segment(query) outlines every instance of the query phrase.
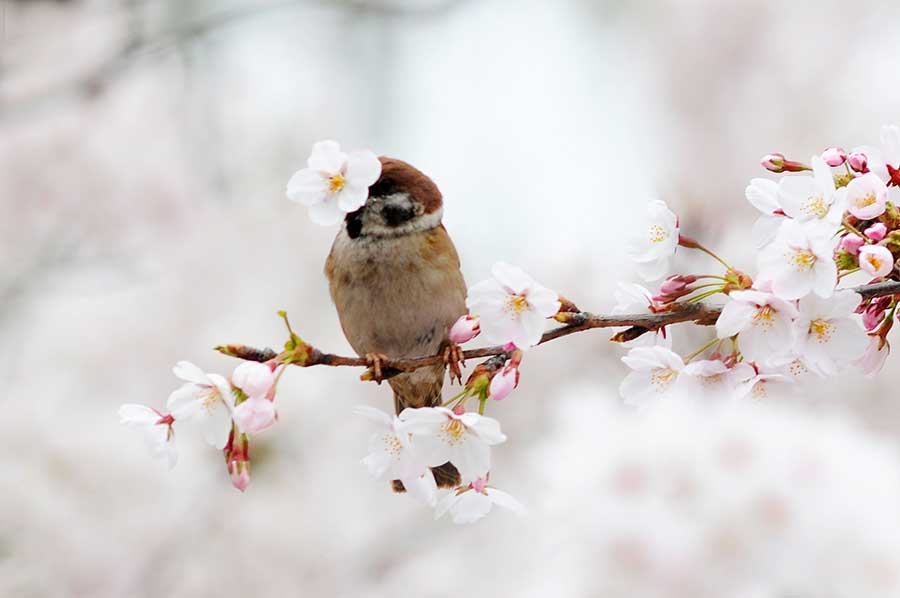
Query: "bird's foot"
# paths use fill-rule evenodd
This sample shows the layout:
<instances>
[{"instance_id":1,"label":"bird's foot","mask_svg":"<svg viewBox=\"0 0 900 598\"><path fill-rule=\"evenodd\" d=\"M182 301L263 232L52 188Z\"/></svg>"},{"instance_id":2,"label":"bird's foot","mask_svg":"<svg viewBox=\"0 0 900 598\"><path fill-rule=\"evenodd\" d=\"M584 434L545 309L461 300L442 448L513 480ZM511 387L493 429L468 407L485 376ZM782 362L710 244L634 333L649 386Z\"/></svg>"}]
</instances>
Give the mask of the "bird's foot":
<instances>
[{"instance_id":1,"label":"bird's foot","mask_svg":"<svg viewBox=\"0 0 900 598\"><path fill-rule=\"evenodd\" d=\"M465 365L462 347L456 343L450 342L444 351L443 358L445 364L449 369L449 375L451 383L455 380L462 385L462 378L461 365Z\"/></svg>"},{"instance_id":2,"label":"bird's foot","mask_svg":"<svg viewBox=\"0 0 900 598\"><path fill-rule=\"evenodd\" d=\"M384 379L383 372L383 362L388 359L387 355L379 353L367 353L365 358L372 374L370 378L380 385Z\"/></svg>"}]
</instances>

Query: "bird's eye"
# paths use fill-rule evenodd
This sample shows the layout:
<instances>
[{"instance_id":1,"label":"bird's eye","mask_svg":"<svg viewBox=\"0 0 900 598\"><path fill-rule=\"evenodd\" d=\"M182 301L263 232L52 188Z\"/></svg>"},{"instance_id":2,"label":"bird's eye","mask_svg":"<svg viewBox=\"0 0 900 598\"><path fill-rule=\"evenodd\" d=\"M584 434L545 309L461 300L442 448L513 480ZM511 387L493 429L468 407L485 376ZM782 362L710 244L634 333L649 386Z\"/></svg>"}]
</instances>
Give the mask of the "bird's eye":
<instances>
[{"instance_id":1,"label":"bird's eye","mask_svg":"<svg viewBox=\"0 0 900 598\"><path fill-rule=\"evenodd\" d=\"M369 193L370 197L381 197L392 194L396 188L396 184L391 178L383 177L370 187Z\"/></svg>"}]
</instances>

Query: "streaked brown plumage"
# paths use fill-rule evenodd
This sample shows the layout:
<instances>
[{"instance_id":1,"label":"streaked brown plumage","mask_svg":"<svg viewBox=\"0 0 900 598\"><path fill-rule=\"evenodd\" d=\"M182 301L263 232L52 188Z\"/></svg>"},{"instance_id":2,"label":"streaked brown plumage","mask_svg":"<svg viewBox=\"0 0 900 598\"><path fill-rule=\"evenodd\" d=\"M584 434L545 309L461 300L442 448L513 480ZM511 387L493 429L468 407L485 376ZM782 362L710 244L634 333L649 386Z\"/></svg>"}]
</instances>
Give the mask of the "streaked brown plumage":
<instances>
[{"instance_id":1,"label":"streaked brown plumage","mask_svg":"<svg viewBox=\"0 0 900 598\"><path fill-rule=\"evenodd\" d=\"M435 355L447 345L449 328L465 311L466 288L455 247L442 223L442 196L430 178L405 162L382 157L382 175L369 191L369 197L364 207L348 216L335 240L325 267L330 289L346 338L359 355L382 354L391 358L411 358ZM440 364L389 378L397 413L407 407L439 406L446 367ZM460 477L451 464L433 469L439 486L456 486Z\"/></svg>"}]
</instances>

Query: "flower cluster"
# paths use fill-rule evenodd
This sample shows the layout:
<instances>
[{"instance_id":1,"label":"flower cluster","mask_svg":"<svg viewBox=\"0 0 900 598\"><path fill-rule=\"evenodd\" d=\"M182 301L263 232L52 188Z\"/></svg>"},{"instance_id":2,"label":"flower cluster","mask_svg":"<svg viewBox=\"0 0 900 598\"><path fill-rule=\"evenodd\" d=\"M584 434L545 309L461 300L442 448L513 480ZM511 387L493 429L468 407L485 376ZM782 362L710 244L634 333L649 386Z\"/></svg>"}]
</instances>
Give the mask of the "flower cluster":
<instances>
[{"instance_id":1,"label":"flower cluster","mask_svg":"<svg viewBox=\"0 0 900 598\"><path fill-rule=\"evenodd\" d=\"M696 241L681 234L677 217L659 200L649 203L643 225L627 247L639 273L651 281L665 276L678 247L703 251L724 267L724 273L671 275L663 280L656 294L636 284L621 284L617 311L661 313L720 294L727 298L716 323L716 338L685 358L672 351L670 339L659 336L650 343L632 347L622 361L632 370L620 387L626 402L642 405L667 396L701 401L706 396L736 399L765 396L773 384L791 383L806 375L833 376L855 363L867 374L878 372L890 348L886 336L892 326L898 298L891 295L863 301L855 292L840 287L845 277L864 277L869 283L900 279L895 260L900 254L900 174L900 128L886 125L881 132L881 148L866 146L848 152L834 146L811 158L808 165L773 153L761 161L770 172L787 173L779 181L755 177L746 189L746 198L761 214L752 230L758 257L756 275L751 278Z\"/></svg>"},{"instance_id":2,"label":"flower cluster","mask_svg":"<svg viewBox=\"0 0 900 598\"><path fill-rule=\"evenodd\" d=\"M520 503L504 492L488 485L491 447L507 440L497 420L458 408L453 410L444 407L408 408L393 417L379 410L369 407L359 407L357 412L375 422L379 429L369 438L369 455L362 460L374 477L400 481L408 493L427 505L435 508L435 519L449 511L454 522L458 524L474 522L488 513L494 503L519 513L524 510ZM447 463L453 464L459 472L462 483L439 500L437 484L430 468L441 466Z\"/></svg>"},{"instance_id":3,"label":"flower cluster","mask_svg":"<svg viewBox=\"0 0 900 598\"><path fill-rule=\"evenodd\" d=\"M520 513L524 509L514 498L490 485L490 447L506 441L498 421L484 416L487 399L502 400L518 385L523 352L541 342L548 319L559 315L563 304L558 294L541 285L518 267L501 262L494 265L491 278L469 288L467 303L470 313L459 318L449 331L449 341L458 344L466 343L479 335L504 347L504 353L474 368L463 389L439 407L409 408L393 417L372 408L360 408L358 412L376 422L380 429L370 439L369 454L363 461L375 477L400 481L407 492L435 509L436 519L448 512L456 524L472 523L486 515L494 504ZM462 483L438 500L438 489L431 468L451 463L459 473ZM478 412L466 411L466 403L471 397L478 400Z\"/></svg>"},{"instance_id":4,"label":"flower cluster","mask_svg":"<svg viewBox=\"0 0 900 598\"><path fill-rule=\"evenodd\" d=\"M132 404L122 405L119 410L121 423L140 430L152 455L166 459L170 468L177 462L174 426L184 424L194 429L213 447L222 450L233 485L242 491L246 489L250 479L249 448L248 435L260 433L273 425L277 418L274 402L277 377L273 372L274 363L243 362L234 369L230 381L218 374L206 373L190 362L180 361L173 369L174 374L185 383L169 395L166 414L147 406Z\"/></svg>"}]
</instances>

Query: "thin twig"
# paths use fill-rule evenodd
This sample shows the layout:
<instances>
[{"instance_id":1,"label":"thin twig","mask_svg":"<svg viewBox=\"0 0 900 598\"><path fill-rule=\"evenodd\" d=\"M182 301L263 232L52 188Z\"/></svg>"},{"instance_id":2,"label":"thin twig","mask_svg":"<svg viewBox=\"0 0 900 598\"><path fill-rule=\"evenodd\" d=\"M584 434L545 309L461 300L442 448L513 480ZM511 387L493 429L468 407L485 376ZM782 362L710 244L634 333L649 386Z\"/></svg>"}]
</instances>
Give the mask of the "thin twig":
<instances>
[{"instance_id":1,"label":"thin twig","mask_svg":"<svg viewBox=\"0 0 900 598\"><path fill-rule=\"evenodd\" d=\"M542 344L577 333L592 329L618 327L628 327L623 331L613 336L611 340L618 341L632 340L648 332L655 331L672 324L690 322L700 325L714 325L723 307L696 303L676 304L672 310L658 313L618 315L597 315L586 312L581 312L566 314L568 321L565 325L545 333L538 344ZM426 357L410 359L384 359L381 363L385 378L444 362L443 353ZM367 367L372 365L366 357L348 357L325 353L311 347L308 357L302 365L306 367L316 365ZM257 361L268 361L283 356L270 349L258 349L242 345L228 345L217 348L220 352L246 360ZM860 286L850 289L866 299L900 293L900 281L887 281ZM463 351L463 359L476 359L486 357L509 355L507 348L503 344L484 348Z\"/></svg>"}]
</instances>

